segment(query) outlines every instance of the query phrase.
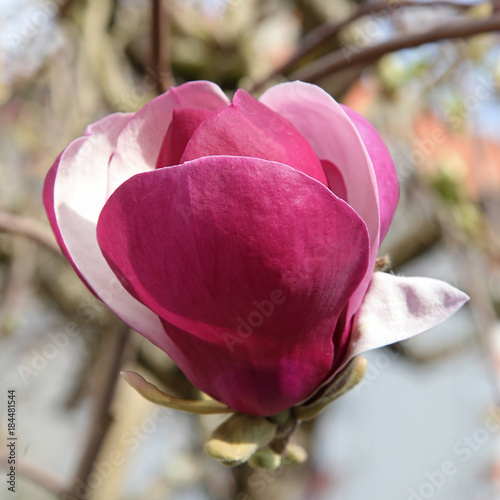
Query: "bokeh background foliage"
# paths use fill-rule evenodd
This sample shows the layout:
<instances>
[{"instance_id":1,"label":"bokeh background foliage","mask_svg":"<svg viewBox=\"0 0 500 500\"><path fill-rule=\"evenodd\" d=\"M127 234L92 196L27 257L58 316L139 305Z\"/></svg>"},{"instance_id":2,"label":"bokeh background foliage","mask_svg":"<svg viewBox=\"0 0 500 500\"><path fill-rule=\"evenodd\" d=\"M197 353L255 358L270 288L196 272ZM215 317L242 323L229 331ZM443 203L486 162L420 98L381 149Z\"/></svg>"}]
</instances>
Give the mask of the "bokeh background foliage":
<instances>
[{"instance_id":1,"label":"bokeh background foliage","mask_svg":"<svg viewBox=\"0 0 500 500\"><path fill-rule=\"evenodd\" d=\"M163 0L0 0L0 389L16 388L18 404L18 499L78 498L84 499L354 499L393 500L422 498L472 500L498 498L500 482L500 441L495 428L499 403L500 337L500 93L500 7L498 2L356 2L341 0ZM170 85L196 79L213 80L231 95L238 86L258 93L273 83L295 78L313 82L373 121L389 146L398 170L403 197L383 250L391 255L394 272L442 278L470 293L472 301L449 322L418 338L369 355L370 366L364 383L298 432L297 440L310 451L309 463L294 471L256 472L246 467L225 470L202 453L202 442L218 418L199 419L151 406L115 377L121 360L180 397L197 398L197 392L166 356L125 327L84 288L55 245L42 209L41 190L44 176L57 154L91 122L113 111L135 111ZM7 424L1 419L0 435L4 443ZM11 498L3 485L0 498Z\"/></svg>"}]
</instances>

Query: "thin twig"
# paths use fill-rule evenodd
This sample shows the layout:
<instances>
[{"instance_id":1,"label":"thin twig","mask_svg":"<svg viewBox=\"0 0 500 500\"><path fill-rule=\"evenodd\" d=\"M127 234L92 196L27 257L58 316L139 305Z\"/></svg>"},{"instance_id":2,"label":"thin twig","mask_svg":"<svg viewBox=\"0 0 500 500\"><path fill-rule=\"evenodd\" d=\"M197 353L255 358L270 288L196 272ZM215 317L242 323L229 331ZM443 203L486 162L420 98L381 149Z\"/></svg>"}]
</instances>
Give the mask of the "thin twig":
<instances>
[{"instance_id":1,"label":"thin twig","mask_svg":"<svg viewBox=\"0 0 500 500\"><path fill-rule=\"evenodd\" d=\"M112 416L110 410L110 405L113 399L127 341L129 337L130 329L127 325L121 325L116 331L105 336L105 345L103 351L104 355L101 359L101 367L102 373L96 376L96 391L94 405L94 412L89 436L71 487L68 493L70 497L80 500L85 500L82 496L82 485L86 485L88 479L93 469L104 441L107 432L112 421Z\"/></svg>"},{"instance_id":2,"label":"thin twig","mask_svg":"<svg viewBox=\"0 0 500 500\"><path fill-rule=\"evenodd\" d=\"M61 496L64 490L64 486L59 479L52 475L52 473L41 468L24 460L21 460L16 462L16 470L20 475L29 480L53 494L57 497ZM0 455L0 465L3 467L7 467L7 454L2 452Z\"/></svg>"},{"instance_id":3,"label":"thin twig","mask_svg":"<svg viewBox=\"0 0 500 500\"><path fill-rule=\"evenodd\" d=\"M25 236L37 242L42 244L48 248L59 253L60 249L53 235L41 224L24 216L11 214L0 210L0 231L8 232Z\"/></svg>"},{"instance_id":4,"label":"thin twig","mask_svg":"<svg viewBox=\"0 0 500 500\"><path fill-rule=\"evenodd\" d=\"M434 28L423 33L415 33L375 45L363 48L349 47L344 47L308 65L290 76L291 81L296 79L310 82L314 82L320 79L345 69L351 65L362 64L370 64L376 61L386 54L407 48L412 48L421 45L446 39L464 38L479 34L496 31L500 31L500 15L495 15L485 19L477 19L451 23Z\"/></svg>"},{"instance_id":5,"label":"thin twig","mask_svg":"<svg viewBox=\"0 0 500 500\"><path fill-rule=\"evenodd\" d=\"M261 89L272 80L278 76L287 72L303 58L325 43L336 38L340 31L355 21L361 18L370 15L379 14L386 11L390 14L397 10L405 8L414 8L429 7L428 3L417 1L408 0L403 2L376 2L362 5L357 11L347 18L333 25L329 23L320 26L305 36L296 52L292 55L290 59L277 68L265 78L254 85L251 91L254 92ZM440 0L431 3L433 7L437 6L452 7L461 10L466 10L473 6L477 5L477 3L457 3L452 1Z\"/></svg>"}]
</instances>

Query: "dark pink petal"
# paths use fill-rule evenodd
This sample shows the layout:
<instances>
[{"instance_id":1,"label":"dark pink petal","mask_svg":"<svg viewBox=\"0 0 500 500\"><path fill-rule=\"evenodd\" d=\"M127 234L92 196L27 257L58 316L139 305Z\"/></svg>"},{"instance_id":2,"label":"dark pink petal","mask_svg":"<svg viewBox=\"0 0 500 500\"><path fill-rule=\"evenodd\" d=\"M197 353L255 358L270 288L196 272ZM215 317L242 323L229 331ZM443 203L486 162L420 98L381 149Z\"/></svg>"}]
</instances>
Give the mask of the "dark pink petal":
<instances>
[{"instance_id":1,"label":"dark pink petal","mask_svg":"<svg viewBox=\"0 0 500 500\"><path fill-rule=\"evenodd\" d=\"M123 285L162 318L172 346L168 352L193 383L212 396L239 411L262 415L275 414L307 398L329 373L335 357L332 336L339 315L366 272L369 249L366 225L348 205L315 180L288 166L255 158L215 156L202 158L180 165L136 175L119 187L103 207L97 227L99 245L107 261Z\"/></svg>"},{"instance_id":2,"label":"dark pink petal","mask_svg":"<svg viewBox=\"0 0 500 500\"><path fill-rule=\"evenodd\" d=\"M333 336L333 341L336 352L335 362L329 375L328 379L331 379L334 374L339 371L339 367L344 365L344 361L350 344L350 335L353 317L348 317L349 311L349 306L347 305L342 312L337 323Z\"/></svg>"},{"instance_id":3,"label":"dark pink petal","mask_svg":"<svg viewBox=\"0 0 500 500\"><path fill-rule=\"evenodd\" d=\"M321 160L326 160L335 166L341 174L347 193L347 202L361 217L367 225L370 238L370 262L363 280L351 298L347 317L351 318L360 306L371 279L380 243L380 221L377 182L373 166L365 146L356 128L340 105L322 89L314 85L300 82L278 84L266 91L259 100L289 120L307 140Z\"/></svg>"},{"instance_id":4,"label":"dark pink petal","mask_svg":"<svg viewBox=\"0 0 500 500\"><path fill-rule=\"evenodd\" d=\"M172 118L172 111L177 108L202 108L214 111L231 103L216 84L206 81L193 81L172 88L167 92L152 100L139 110L124 128L117 140L116 149L109 166L108 185L108 196L122 183L136 173L152 170L156 167L159 153Z\"/></svg>"},{"instance_id":5,"label":"dark pink petal","mask_svg":"<svg viewBox=\"0 0 500 500\"><path fill-rule=\"evenodd\" d=\"M337 196L347 202L347 190L341 173L339 169L331 162L327 160L321 160L321 164L325 173L328 182L328 186L333 193Z\"/></svg>"},{"instance_id":6,"label":"dark pink petal","mask_svg":"<svg viewBox=\"0 0 500 500\"><path fill-rule=\"evenodd\" d=\"M376 177L379 198L380 220L380 237L381 242L387 233L397 206L399 198L399 185L396 170L388 149L374 126L365 118L346 106L342 105L342 107L357 129L372 161Z\"/></svg>"},{"instance_id":7,"label":"dark pink petal","mask_svg":"<svg viewBox=\"0 0 500 500\"><path fill-rule=\"evenodd\" d=\"M268 108L244 91L238 89L233 100L233 104L215 113L203 122L193 135L186 148L181 161L187 161L206 156L221 155L244 156L269 160L283 163L303 172L327 185L326 178L318 158L311 147L290 122Z\"/></svg>"},{"instance_id":8,"label":"dark pink petal","mask_svg":"<svg viewBox=\"0 0 500 500\"><path fill-rule=\"evenodd\" d=\"M47 215L48 219L57 241L62 251L74 267L74 265L67 251L66 246L63 240L58 226L54 209L54 185L62 152L61 152L56 159L46 175L43 188L43 202Z\"/></svg>"},{"instance_id":9,"label":"dark pink petal","mask_svg":"<svg viewBox=\"0 0 500 500\"><path fill-rule=\"evenodd\" d=\"M187 144L195 131L206 118L213 113L211 110L200 108L178 108L173 110L171 122L161 147L160 153L157 161L156 168L160 168L179 164Z\"/></svg>"}]
</instances>

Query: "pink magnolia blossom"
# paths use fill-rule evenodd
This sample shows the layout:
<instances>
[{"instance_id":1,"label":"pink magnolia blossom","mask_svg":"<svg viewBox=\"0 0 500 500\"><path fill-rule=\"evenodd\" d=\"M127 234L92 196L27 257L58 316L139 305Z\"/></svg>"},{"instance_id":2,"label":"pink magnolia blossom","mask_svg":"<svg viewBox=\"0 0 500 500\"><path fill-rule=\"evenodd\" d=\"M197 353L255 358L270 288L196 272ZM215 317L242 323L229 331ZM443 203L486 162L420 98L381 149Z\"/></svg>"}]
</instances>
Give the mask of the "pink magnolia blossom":
<instances>
[{"instance_id":1,"label":"pink magnolia blossom","mask_svg":"<svg viewBox=\"0 0 500 500\"><path fill-rule=\"evenodd\" d=\"M192 382L204 392L240 412L265 416L276 414L308 399L356 354L419 334L448 317L468 299L466 295L443 282L421 278L402 278L373 271L377 253L393 217L399 194L396 172L387 149L374 127L356 112L342 106L317 86L296 82L273 86L258 101L240 89L231 103L217 85L202 81L186 83L156 98L136 113L114 113L89 126L84 136L72 142L57 159L46 177L43 203L62 250L89 289L135 330L169 354Z\"/></svg>"}]
</instances>

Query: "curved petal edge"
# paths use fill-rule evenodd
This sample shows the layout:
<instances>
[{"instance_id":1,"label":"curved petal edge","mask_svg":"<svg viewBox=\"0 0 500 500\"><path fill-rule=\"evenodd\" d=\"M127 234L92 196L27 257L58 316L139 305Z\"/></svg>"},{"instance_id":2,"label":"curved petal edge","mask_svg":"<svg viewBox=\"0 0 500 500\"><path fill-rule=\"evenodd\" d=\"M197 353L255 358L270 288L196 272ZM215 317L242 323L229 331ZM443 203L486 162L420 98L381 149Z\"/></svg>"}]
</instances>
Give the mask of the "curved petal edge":
<instances>
[{"instance_id":1,"label":"curved petal edge","mask_svg":"<svg viewBox=\"0 0 500 500\"><path fill-rule=\"evenodd\" d=\"M351 342L346 361L360 353L407 339L424 332L437 325L455 313L469 298L465 293L442 281L430 278L416 277L400 277L380 272L376 272L373 277L369 288L362 305L354 321Z\"/></svg>"}]
</instances>

